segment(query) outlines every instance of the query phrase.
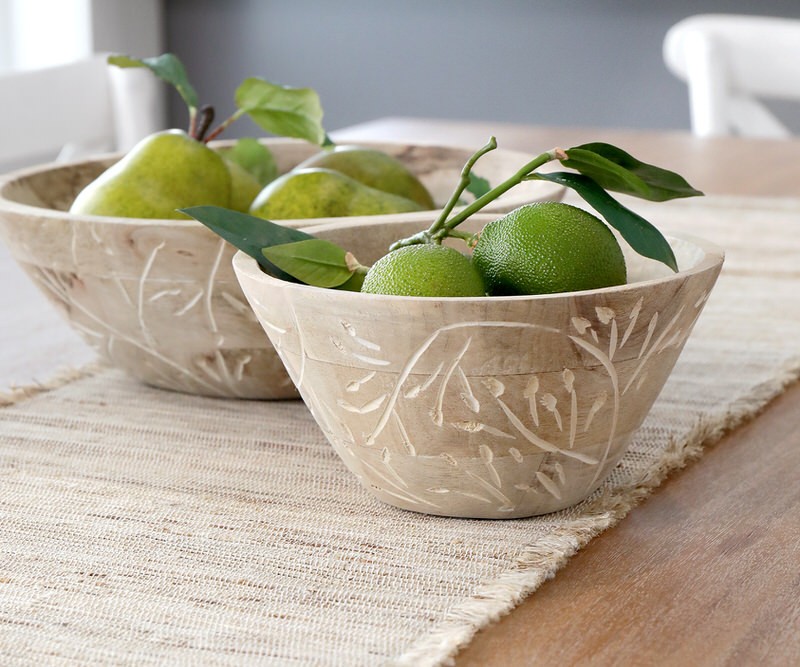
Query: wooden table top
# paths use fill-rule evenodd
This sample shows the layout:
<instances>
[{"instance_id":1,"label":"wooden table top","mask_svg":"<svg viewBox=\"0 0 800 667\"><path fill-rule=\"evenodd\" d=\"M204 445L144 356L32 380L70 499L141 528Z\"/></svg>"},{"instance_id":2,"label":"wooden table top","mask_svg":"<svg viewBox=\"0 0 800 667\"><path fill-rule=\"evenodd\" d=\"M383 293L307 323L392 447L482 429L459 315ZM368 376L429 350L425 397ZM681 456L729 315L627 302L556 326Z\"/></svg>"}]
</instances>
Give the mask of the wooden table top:
<instances>
[{"instance_id":1,"label":"wooden table top","mask_svg":"<svg viewBox=\"0 0 800 667\"><path fill-rule=\"evenodd\" d=\"M595 538L556 575L501 621L482 631L456 658L457 667L541 665L796 665L800 663L800 499L797 480L800 469L800 384L795 384L754 420L731 433L682 472L674 475L618 525ZM558 145L565 148L590 141L606 141L622 147L640 159L679 171L691 184L709 194L800 197L800 141L767 141L732 138L698 139L687 133L563 128L399 118L389 118L351 127L334 135L337 141L396 139L480 147L494 134L499 146L539 153ZM721 513L737 516L725 541L710 539Z\"/></svg>"},{"instance_id":2,"label":"wooden table top","mask_svg":"<svg viewBox=\"0 0 800 667\"><path fill-rule=\"evenodd\" d=\"M673 131L639 131L598 128L547 127L515 124L404 118L387 118L350 127L331 135L338 140L345 139L350 141L389 139L401 141L412 140L480 148L493 134L497 139L498 147L526 151L537 155L556 146L566 148L593 141L603 141L617 145L643 161L677 171L695 187L709 194L737 194L759 196L787 196L800 197L800 139L790 141L731 138L698 139L687 132Z\"/></svg>"}]
</instances>

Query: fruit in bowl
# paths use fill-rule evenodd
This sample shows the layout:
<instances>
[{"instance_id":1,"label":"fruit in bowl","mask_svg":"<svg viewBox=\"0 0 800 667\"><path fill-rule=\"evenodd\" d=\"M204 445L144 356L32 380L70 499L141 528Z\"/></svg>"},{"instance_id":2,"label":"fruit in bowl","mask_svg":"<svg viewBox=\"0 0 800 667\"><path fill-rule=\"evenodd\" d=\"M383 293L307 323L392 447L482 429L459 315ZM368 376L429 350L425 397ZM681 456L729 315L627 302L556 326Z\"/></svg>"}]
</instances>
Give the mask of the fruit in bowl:
<instances>
[{"instance_id":1,"label":"fruit in bowl","mask_svg":"<svg viewBox=\"0 0 800 667\"><path fill-rule=\"evenodd\" d=\"M430 192L415 174L400 160L386 152L373 147L344 145L330 147L314 154L267 186L257 195L250 208L252 214L269 219L287 219L368 215L435 209L435 202Z\"/></svg>"},{"instance_id":2,"label":"fruit in bowl","mask_svg":"<svg viewBox=\"0 0 800 667\"><path fill-rule=\"evenodd\" d=\"M185 217L179 209L200 205L216 205L274 220L364 216L427 211L437 208L437 200L418 172L427 168L434 175L437 150L447 154L456 149L433 148L411 155L374 145L335 145L322 126L322 109L317 94L311 89L279 86L255 77L247 78L235 91L236 111L212 129L215 114L214 107L201 105L181 63L173 54L166 54L157 58L136 59L125 56L110 56L109 63L121 67L144 67L175 87L186 104L189 116L189 130L167 130L148 136L82 188L70 207L70 212L80 215L165 219ZM294 161L280 165L268 145L250 137L233 142L214 141L242 115L249 115L260 127L275 134L302 140L307 150ZM564 188L540 182L519 195L535 199L558 197ZM486 162L487 173L474 183L476 188L498 177L519 154L506 155L504 164ZM494 210L510 210L518 203L505 196L492 205ZM458 167L463 160L446 154L452 168ZM438 180L429 184L435 187L444 175L436 174ZM475 196L475 188L465 189Z\"/></svg>"},{"instance_id":3,"label":"fruit in bowl","mask_svg":"<svg viewBox=\"0 0 800 667\"><path fill-rule=\"evenodd\" d=\"M106 156L68 164L50 164L7 175L0 183L0 234L18 263L104 361L149 384L167 389L207 395L262 399L298 397L293 386L248 306L230 266L236 248L191 218L171 219L87 215L68 211L77 194L118 158ZM424 182L432 182L434 192L442 193L439 184L458 172L468 148L384 143L373 144L392 154L410 156L410 165ZM262 139L275 158L278 170L284 173L317 151L309 142L288 138ZM490 178L502 178L529 156L509 150L496 161L498 171L486 170ZM510 195L502 207L513 206L521 201L561 197L560 188L551 187ZM433 211L357 218L384 222L400 216L424 224L436 217ZM346 217L281 221L283 227L351 221Z\"/></svg>"},{"instance_id":4,"label":"fruit in bowl","mask_svg":"<svg viewBox=\"0 0 800 667\"><path fill-rule=\"evenodd\" d=\"M429 191L410 170L403 168L402 163L382 151L358 146L340 146L328 151L319 152L299 165L299 168L320 168L332 170L343 174L372 188L406 198L416 203L423 210L435 209L435 203Z\"/></svg>"},{"instance_id":5,"label":"fruit in bowl","mask_svg":"<svg viewBox=\"0 0 800 667\"><path fill-rule=\"evenodd\" d=\"M146 137L125 156L107 156L70 164L45 165L6 176L0 185L0 232L16 260L103 360L154 386L206 395L251 398L295 398L297 394L269 344L265 343L230 268L232 248L177 210L183 206L208 203L230 206L237 202L244 182L263 175L266 149L259 141L220 146L219 151L206 144L214 110L201 106L180 62L170 54L143 61L115 55L108 61L122 67L146 67L175 86L187 104L190 116L189 131L169 130ZM240 97L237 112L217 129L245 112L277 134L297 137L304 142L324 143L319 102L314 91L277 86L261 79L247 79L236 92Z\"/></svg>"},{"instance_id":6,"label":"fruit in bowl","mask_svg":"<svg viewBox=\"0 0 800 667\"><path fill-rule=\"evenodd\" d=\"M566 293L493 297L419 297L361 293L321 288L277 279L262 271L255 260L241 251L234 257L234 269L254 311L327 439L361 484L382 501L408 510L459 517L514 518L554 511L581 501L600 485L619 460L665 382L711 290L722 263L722 252L701 241L670 238L680 269L676 274L636 270L636 258L629 258L629 282L624 285ZM391 241L415 228L403 222L397 224L328 226L316 230L314 235L352 249L365 261L377 261ZM469 223L477 228L496 218L478 213Z\"/></svg>"},{"instance_id":7,"label":"fruit in bowl","mask_svg":"<svg viewBox=\"0 0 800 667\"><path fill-rule=\"evenodd\" d=\"M167 130L144 138L125 155L84 187L76 196L69 209L71 213L78 215L165 219L185 217L177 210L184 206L203 203L231 207L232 177L225 160L215 151L180 130Z\"/></svg>"},{"instance_id":8,"label":"fruit in bowl","mask_svg":"<svg viewBox=\"0 0 800 667\"><path fill-rule=\"evenodd\" d=\"M366 222L305 228L302 239L243 249L234 258L234 268L247 298L328 441L361 483L380 500L401 508L438 515L486 518L524 517L554 511L581 501L597 489L617 464L665 383L710 294L723 262L723 252L705 241L683 237L664 238L651 224L615 201L606 190L635 190L657 200L701 194L676 175L642 163L612 146L596 144L545 153L517 173L529 179L543 163L557 159L579 171L543 175L567 183L592 203L616 234L592 213L562 203L530 204L500 217L474 210L444 210L426 230L404 220L377 226ZM360 291L340 287L359 273L366 274ZM202 220L209 211L189 211Z\"/></svg>"},{"instance_id":9,"label":"fruit in bowl","mask_svg":"<svg viewBox=\"0 0 800 667\"><path fill-rule=\"evenodd\" d=\"M214 204L249 210L250 203L234 205L239 190L255 193L264 184L320 153L325 139L314 99L307 89L286 89L258 80L247 80L240 103L270 127L269 105L252 102L248 96L267 91L273 107L299 95L308 110L295 117L307 136L204 142L198 141L201 112L185 81L177 82L189 99L195 131L170 130L147 138L126 156L108 155L67 164L49 164L6 175L0 182L0 236L27 274L103 361L155 387L203 395L255 399L298 398L296 390L250 309L230 265L236 248L176 209L190 205ZM367 144L401 163L443 202L447 197L442 185L457 175L469 150L464 148L386 143ZM510 208L522 201L561 197L562 187L545 183L509 196L497 205ZM486 178L499 182L529 156L509 150L483 171ZM175 72L175 61L156 59L149 66ZM213 167L196 180L191 169L193 162ZM414 212L414 220L431 222L432 212ZM308 223L304 220L286 220L282 227L298 227ZM320 217L315 223L334 221ZM205 185L209 177L216 185Z\"/></svg>"},{"instance_id":10,"label":"fruit in bowl","mask_svg":"<svg viewBox=\"0 0 800 667\"><path fill-rule=\"evenodd\" d=\"M338 171L324 168L298 168L280 177L268 185L257 196L250 209L252 213L266 219L280 220L287 219L373 215L424 210L422 206L408 198L368 186Z\"/></svg>"}]
</instances>

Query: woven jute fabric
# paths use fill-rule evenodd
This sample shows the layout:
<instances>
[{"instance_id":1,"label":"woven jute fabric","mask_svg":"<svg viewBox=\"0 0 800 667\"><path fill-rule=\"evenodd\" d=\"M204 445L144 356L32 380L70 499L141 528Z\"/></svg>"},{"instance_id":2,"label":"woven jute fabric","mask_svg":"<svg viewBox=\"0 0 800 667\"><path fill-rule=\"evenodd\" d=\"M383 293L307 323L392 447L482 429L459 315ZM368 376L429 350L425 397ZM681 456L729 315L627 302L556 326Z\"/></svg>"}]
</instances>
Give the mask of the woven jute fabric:
<instances>
[{"instance_id":1,"label":"woven jute fabric","mask_svg":"<svg viewBox=\"0 0 800 667\"><path fill-rule=\"evenodd\" d=\"M624 459L600 490L580 505L557 513L524 520L490 521L433 517L395 509L372 499L340 462L301 402L261 402L211 399L146 388L115 370L93 368L49 385L6 394L0 418L0 663L16 665L295 664L310 665L443 664L482 627L506 612L558 570L575 551L620 519L670 472L701 453L702 448L753 415L800 374L800 295L800 201L709 198L638 208L659 226L704 236L724 247L728 258L720 280L671 377Z\"/></svg>"}]
</instances>

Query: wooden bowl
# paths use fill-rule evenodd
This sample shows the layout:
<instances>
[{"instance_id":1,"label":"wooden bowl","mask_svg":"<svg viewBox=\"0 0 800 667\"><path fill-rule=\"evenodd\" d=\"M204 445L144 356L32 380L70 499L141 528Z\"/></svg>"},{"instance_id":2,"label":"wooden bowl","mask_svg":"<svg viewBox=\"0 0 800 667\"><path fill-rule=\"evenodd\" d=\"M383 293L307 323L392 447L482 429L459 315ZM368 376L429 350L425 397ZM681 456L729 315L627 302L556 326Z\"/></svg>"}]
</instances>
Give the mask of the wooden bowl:
<instances>
[{"instance_id":1,"label":"wooden bowl","mask_svg":"<svg viewBox=\"0 0 800 667\"><path fill-rule=\"evenodd\" d=\"M706 241L679 237L669 238L679 262L679 273L628 252L629 285L554 295L469 298L420 298L374 295L322 289L280 281L263 273L252 259L238 252L233 266L247 298L304 399L333 447L361 483L378 498L397 507L438 515L483 518L515 518L547 513L572 505L595 491L615 466L661 390L712 289L723 262L723 253ZM314 232L353 251L362 263L370 263L383 253L390 242L419 230L417 226L402 223L319 227ZM476 215L466 223L475 231L496 216Z\"/></svg>"},{"instance_id":2,"label":"wooden bowl","mask_svg":"<svg viewBox=\"0 0 800 667\"><path fill-rule=\"evenodd\" d=\"M118 155L59 165L53 164L9 174L0 184L0 234L18 263L102 359L150 385L194 394L255 399L297 398L297 393L245 300L230 265L235 249L194 220L156 220L73 215L67 212L76 194L117 159ZM398 156L430 186L438 203L445 200L458 179L458 174L471 149L365 142ZM532 156L497 149L477 172L494 183L521 167ZM267 139L282 172L289 169L320 149L302 141ZM544 182L529 183L500 200L497 210L508 210L523 201L559 199L564 191ZM284 221L291 226L371 220L402 219L430 222L432 212L361 218L335 218Z\"/></svg>"}]
</instances>

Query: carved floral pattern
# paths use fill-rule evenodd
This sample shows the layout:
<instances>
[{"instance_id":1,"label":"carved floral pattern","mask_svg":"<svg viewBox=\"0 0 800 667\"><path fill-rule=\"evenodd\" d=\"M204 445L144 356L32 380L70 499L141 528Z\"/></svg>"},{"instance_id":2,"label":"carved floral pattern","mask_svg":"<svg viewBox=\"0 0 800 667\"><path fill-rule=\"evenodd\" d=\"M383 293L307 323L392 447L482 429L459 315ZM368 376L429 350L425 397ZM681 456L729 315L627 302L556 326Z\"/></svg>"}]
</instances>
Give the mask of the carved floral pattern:
<instances>
[{"instance_id":1,"label":"carved floral pattern","mask_svg":"<svg viewBox=\"0 0 800 667\"><path fill-rule=\"evenodd\" d=\"M424 512L451 514L454 506L467 507L467 516L517 516L550 511L573 503L594 491L616 464L659 391L709 295L703 290L692 302L648 309L643 295L622 313L603 303L580 299L581 308L560 327L521 321L468 320L437 326L428 332L403 332L418 341L398 358L393 334L383 339L363 333L357 318L339 317L314 321L314 326L329 333L323 354L316 348L312 359L307 350L304 314L291 305L287 321L271 321L269 308L250 297L262 324L271 337L312 412L337 452L365 485L387 501ZM514 352L526 349L566 350L574 365L545 365L537 370L535 356L524 372L485 372L493 363L481 341L483 337L515 340ZM512 367L520 359L511 355Z\"/></svg>"}]
</instances>

